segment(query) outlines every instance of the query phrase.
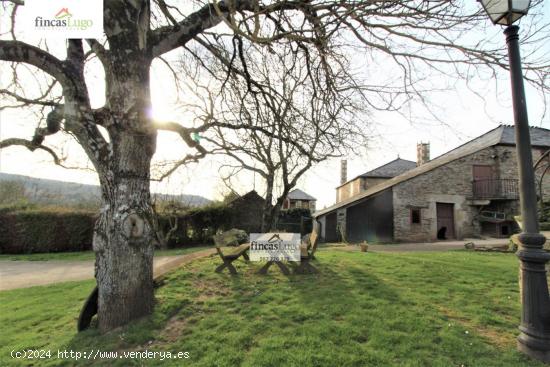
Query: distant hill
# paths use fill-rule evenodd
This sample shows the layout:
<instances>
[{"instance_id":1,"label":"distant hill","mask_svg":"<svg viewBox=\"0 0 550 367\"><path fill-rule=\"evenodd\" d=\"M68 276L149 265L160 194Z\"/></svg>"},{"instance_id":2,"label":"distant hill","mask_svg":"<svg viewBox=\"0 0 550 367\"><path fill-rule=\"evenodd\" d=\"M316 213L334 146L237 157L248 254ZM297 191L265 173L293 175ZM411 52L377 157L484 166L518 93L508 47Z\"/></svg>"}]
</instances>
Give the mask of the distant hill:
<instances>
[{"instance_id":1,"label":"distant hill","mask_svg":"<svg viewBox=\"0 0 550 367\"><path fill-rule=\"evenodd\" d=\"M100 190L99 186L54 180L37 178L21 175L2 173L0 171L0 181L22 182L25 190L25 195L30 202L43 205L80 206L99 206ZM165 200L174 200L188 206L198 207L209 204L212 201L199 195L169 195L153 193L153 196L158 196Z\"/></svg>"}]
</instances>

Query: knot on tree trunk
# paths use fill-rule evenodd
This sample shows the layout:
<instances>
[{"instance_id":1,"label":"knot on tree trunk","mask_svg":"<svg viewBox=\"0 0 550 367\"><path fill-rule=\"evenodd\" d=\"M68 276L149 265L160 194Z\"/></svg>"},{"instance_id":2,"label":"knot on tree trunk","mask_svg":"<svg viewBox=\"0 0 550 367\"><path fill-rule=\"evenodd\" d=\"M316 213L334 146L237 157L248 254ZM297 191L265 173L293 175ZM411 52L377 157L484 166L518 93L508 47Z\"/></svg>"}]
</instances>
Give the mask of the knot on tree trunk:
<instances>
[{"instance_id":1,"label":"knot on tree trunk","mask_svg":"<svg viewBox=\"0 0 550 367\"><path fill-rule=\"evenodd\" d=\"M129 239L138 239L142 238L145 232L145 228L146 224L144 220L142 219L140 215L135 212L130 212L123 220L122 225L125 236Z\"/></svg>"}]
</instances>

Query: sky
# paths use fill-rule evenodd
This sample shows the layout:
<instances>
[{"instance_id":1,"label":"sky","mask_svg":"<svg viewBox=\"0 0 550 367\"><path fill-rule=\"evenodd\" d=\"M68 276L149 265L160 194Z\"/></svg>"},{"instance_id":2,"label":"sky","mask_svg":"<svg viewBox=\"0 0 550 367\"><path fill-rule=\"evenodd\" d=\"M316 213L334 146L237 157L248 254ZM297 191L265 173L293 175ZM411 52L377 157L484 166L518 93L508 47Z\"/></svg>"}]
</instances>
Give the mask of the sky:
<instances>
[{"instance_id":1,"label":"sky","mask_svg":"<svg viewBox=\"0 0 550 367\"><path fill-rule=\"evenodd\" d=\"M439 122L435 120L418 106L413 104L409 112L416 122L397 113L379 112L369 115L371 138L367 147L363 147L360 155L348 155L348 180L399 157L416 161L416 144L420 142L430 142L431 158L436 157L496 127L501 123L512 124L513 116L509 83L507 73L501 73L498 88L494 82L472 81L468 87L460 81L450 89L443 92L431 95L430 105L437 114ZM92 184L98 184L96 173L89 169L66 169L55 166L48 155L40 151L31 152L21 146L0 150L0 172L11 173L44 178ZM160 183L152 183L152 191L175 194L193 194L216 200L221 199L228 191L220 178L219 168L222 163L220 157L208 157L197 163L181 168L168 179ZM297 187L317 198L317 208L321 209L334 203L336 194L335 189L340 183L340 159L333 159L314 166L299 182ZM175 103L174 91L169 72L161 62L156 62L151 72L153 111L155 117L164 120L186 119L181 107ZM38 121L30 111L9 109L0 111L0 139L11 137L31 137ZM182 157L188 150L177 136L171 133L160 132L154 160L158 162ZM68 136L56 136L47 138L48 145L54 146L68 157L67 164L80 167L89 167L80 147ZM533 88L526 86L530 125L550 128L550 115L544 113L543 101ZM263 186L259 177L244 173L235 183L235 188L241 195L255 188L262 195ZM102 73L98 72L91 76L94 84L92 103L100 107L104 100L102 93L103 88ZM0 83L5 83L5 66L0 63ZM358 55L352 60L358 67L365 61ZM478 97L476 93L481 93L483 98ZM501 43L505 47L504 36Z\"/></svg>"}]
</instances>

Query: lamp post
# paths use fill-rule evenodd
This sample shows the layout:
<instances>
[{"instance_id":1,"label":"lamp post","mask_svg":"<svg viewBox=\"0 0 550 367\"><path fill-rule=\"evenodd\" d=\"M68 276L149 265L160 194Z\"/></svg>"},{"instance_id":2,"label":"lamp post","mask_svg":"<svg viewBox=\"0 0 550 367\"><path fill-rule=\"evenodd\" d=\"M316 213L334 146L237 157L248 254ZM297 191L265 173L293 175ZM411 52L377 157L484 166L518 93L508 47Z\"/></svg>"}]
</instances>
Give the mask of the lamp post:
<instances>
[{"instance_id":1,"label":"lamp post","mask_svg":"<svg viewBox=\"0 0 550 367\"><path fill-rule=\"evenodd\" d=\"M520 199L522 222L522 232L519 236L520 247L517 255L520 261L521 304L522 308L521 323L519 327L520 333L517 340L517 346L520 351L531 357L550 363L550 300L546 275L545 264L550 258L550 254L542 250L546 238L539 233L537 214L537 203L531 145L525 94L524 90L518 36L519 27L512 24L527 13L530 5L530 0L479 0L493 23L507 26L504 32L508 49L514 114L516 146L519 176Z\"/></svg>"}]
</instances>

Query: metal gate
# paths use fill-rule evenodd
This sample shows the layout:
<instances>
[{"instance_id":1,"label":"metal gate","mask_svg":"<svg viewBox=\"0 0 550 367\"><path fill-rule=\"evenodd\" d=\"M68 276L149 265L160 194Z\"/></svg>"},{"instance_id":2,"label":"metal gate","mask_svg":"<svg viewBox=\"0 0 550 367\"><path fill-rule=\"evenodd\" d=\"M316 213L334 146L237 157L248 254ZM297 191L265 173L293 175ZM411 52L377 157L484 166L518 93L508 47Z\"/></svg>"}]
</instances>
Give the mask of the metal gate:
<instances>
[{"instance_id":1,"label":"metal gate","mask_svg":"<svg viewBox=\"0 0 550 367\"><path fill-rule=\"evenodd\" d=\"M365 240L371 242L389 242L393 240L393 199L392 190L389 189L347 208L347 217L346 232L348 241L354 243L361 242Z\"/></svg>"}]
</instances>

